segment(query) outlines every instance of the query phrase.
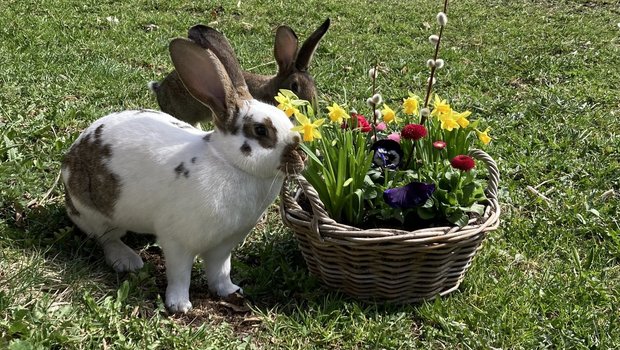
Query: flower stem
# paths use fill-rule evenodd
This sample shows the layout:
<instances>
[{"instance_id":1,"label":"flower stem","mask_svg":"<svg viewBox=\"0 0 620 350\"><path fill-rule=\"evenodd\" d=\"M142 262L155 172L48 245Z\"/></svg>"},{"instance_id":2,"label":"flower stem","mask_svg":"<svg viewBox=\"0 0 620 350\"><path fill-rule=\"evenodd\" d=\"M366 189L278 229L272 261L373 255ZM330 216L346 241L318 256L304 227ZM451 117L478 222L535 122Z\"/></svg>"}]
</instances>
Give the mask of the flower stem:
<instances>
[{"instance_id":1,"label":"flower stem","mask_svg":"<svg viewBox=\"0 0 620 350\"><path fill-rule=\"evenodd\" d=\"M412 146L406 161L405 164L404 169L408 169L412 159L415 152L416 141L412 140L411 142Z\"/></svg>"},{"instance_id":2,"label":"flower stem","mask_svg":"<svg viewBox=\"0 0 620 350\"><path fill-rule=\"evenodd\" d=\"M371 104L373 122L372 123L372 130L375 141L376 139L376 128L377 120L376 113L377 107L373 100ZM376 79L378 74L377 70L378 66L378 61L376 61L373 69L372 80L372 92L371 96L374 96L376 93Z\"/></svg>"},{"instance_id":3,"label":"flower stem","mask_svg":"<svg viewBox=\"0 0 620 350\"><path fill-rule=\"evenodd\" d=\"M436 65L432 65L429 79L423 108L427 108L432 90L433 82L435 74L436 69ZM437 60L441 41L442 36L444 28L444 26L440 26L440 30L435 48L433 59L435 61ZM447 15L448 0L444 0L444 5L443 12ZM422 115L420 124L424 125L426 121L427 117Z\"/></svg>"}]
</instances>

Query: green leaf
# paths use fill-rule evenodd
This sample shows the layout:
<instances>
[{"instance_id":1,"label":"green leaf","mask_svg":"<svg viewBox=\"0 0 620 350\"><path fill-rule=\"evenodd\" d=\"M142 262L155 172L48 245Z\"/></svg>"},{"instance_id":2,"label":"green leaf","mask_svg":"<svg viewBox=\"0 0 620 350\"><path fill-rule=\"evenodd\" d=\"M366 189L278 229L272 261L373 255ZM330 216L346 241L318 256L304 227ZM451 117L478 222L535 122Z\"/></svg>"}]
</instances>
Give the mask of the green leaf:
<instances>
[{"instance_id":1,"label":"green leaf","mask_svg":"<svg viewBox=\"0 0 620 350\"><path fill-rule=\"evenodd\" d=\"M357 189L357 190L353 192L352 200L354 205L352 208L353 214L354 212L352 223L354 224L358 224L363 220L364 214L364 193L361 189Z\"/></svg>"},{"instance_id":2,"label":"green leaf","mask_svg":"<svg viewBox=\"0 0 620 350\"><path fill-rule=\"evenodd\" d=\"M365 195L366 196L364 196L366 200L372 200L378 198L378 191L377 191L373 189L369 189L365 191L364 190Z\"/></svg>"},{"instance_id":3,"label":"green leaf","mask_svg":"<svg viewBox=\"0 0 620 350\"><path fill-rule=\"evenodd\" d=\"M436 214L436 212L430 208L422 207L418 207L417 210L417 214L421 219L425 220L429 220L435 218Z\"/></svg>"},{"instance_id":4,"label":"green leaf","mask_svg":"<svg viewBox=\"0 0 620 350\"><path fill-rule=\"evenodd\" d=\"M279 89L279 93L280 92L286 97L291 98L298 99L298 96L292 91L288 89Z\"/></svg>"},{"instance_id":5,"label":"green leaf","mask_svg":"<svg viewBox=\"0 0 620 350\"><path fill-rule=\"evenodd\" d=\"M394 210L392 213L392 218L396 219L398 221L402 224L404 224L405 219L404 214L402 210Z\"/></svg>"},{"instance_id":6,"label":"green leaf","mask_svg":"<svg viewBox=\"0 0 620 350\"><path fill-rule=\"evenodd\" d=\"M19 320L18 321L14 321L10 326L8 330L9 334L14 336L16 335L25 336L29 334L29 326L26 322Z\"/></svg>"},{"instance_id":7,"label":"green leaf","mask_svg":"<svg viewBox=\"0 0 620 350\"><path fill-rule=\"evenodd\" d=\"M375 184L371 177L371 174L377 171L373 170L370 170L365 176L364 179L364 183L369 186L373 186L373 188Z\"/></svg>"},{"instance_id":8,"label":"green leaf","mask_svg":"<svg viewBox=\"0 0 620 350\"><path fill-rule=\"evenodd\" d=\"M127 298L129 294L130 285L128 280L125 280L117 291L117 297L115 303L115 305L118 309Z\"/></svg>"},{"instance_id":9,"label":"green leaf","mask_svg":"<svg viewBox=\"0 0 620 350\"><path fill-rule=\"evenodd\" d=\"M309 102L305 100L293 99L295 100L291 100L291 105L298 107L300 106L304 106L309 104ZM307 114L312 115L314 115L313 111L309 110Z\"/></svg>"},{"instance_id":10,"label":"green leaf","mask_svg":"<svg viewBox=\"0 0 620 350\"><path fill-rule=\"evenodd\" d=\"M455 175L455 173L449 170L445 172L443 177L447 180L450 181Z\"/></svg>"},{"instance_id":11,"label":"green leaf","mask_svg":"<svg viewBox=\"0 0 620 350\"><path fill-rule=\"evenodd\" d=\"M41 347L35 347L33 344L26 340L17 339L12 341L11 342L8 348L10 350L28 350L41 349Z\"/></svg>"},{"instance_id":12,"label":"green leaf","mask_svg":"<svg viewBox=\"0 0 620 350\"><path fill-rule=\"evenodd\" d=\"M462 187L462 192L461 194L462 198L461 202L464 203L468 203L472 200L474 191L475 191L476 187L477 186L473 183L468 183Z\"/></svg>"},{"instance_id":13,"label":"green leaf","mask_svg":"<svg viewBox=\"0 0 620 350\"><path fill-rule=\"evenodd\" d=\"M475 213L479 215L483 215L485 210L486 206L481 204L475 203L468 207L461 208L461 209L466 212L468 212Z\"/></svg>"},{"instance_id":14,"label":"green leaf","mask_svg":"<svg viewBox=\"0 0 620 350\"><path fill-rule=\"evenodd\" d=\"M434 201L432 197L430 198L428 198L425 203L420 207L424 208L431 208L433 207L435 202Z\"/></svg>"},{"instance_id":15,"label":"green leaf","mask_svg":"<svg viewBox=\"0 0 620 350\"><path fill-rule=\"evenodd\" d=\"M454 206L458 205L458 199L456 194L454 193L448 193L446 197L447 201L449 204Z\"/></svg>"},{"instance_id":16,"label":"green leaf","mask_svg":"<svg viewBox=\"0 0 620 350\"><path fill-rule=\"evenodd\" d=\"M318 165L322 167L323 165L321 161L317 156L314 151L313 151L309 148L307 144L303 143L302 142L299 146L308 156L310 159Z\"/></svg>"},{"instance_id":17,"label":"green leaf","mask_svg":"<svg viewBox=\"0 0 620 350\"><path fill-rule=\"evenodd\" d=\"M469 216L461 211L457 210L451 215L447 218L449 222L453 223L457 226L462 227L466 225L467 224L469 220Z\"/></svg>"}]
</instances>

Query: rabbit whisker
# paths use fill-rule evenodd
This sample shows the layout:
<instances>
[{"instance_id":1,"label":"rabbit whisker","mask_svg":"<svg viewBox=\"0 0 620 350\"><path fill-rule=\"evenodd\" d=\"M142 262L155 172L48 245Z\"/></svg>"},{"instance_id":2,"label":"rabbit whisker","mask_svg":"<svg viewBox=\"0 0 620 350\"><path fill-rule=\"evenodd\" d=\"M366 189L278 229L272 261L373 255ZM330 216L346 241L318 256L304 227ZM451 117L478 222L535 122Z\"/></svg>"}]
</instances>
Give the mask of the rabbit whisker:
<instances>
[{"instance_id":1,"label":"rabbit whisker","mask_svg":"<svg viewBox=\"0 0 620 350\"><path fill-rule=\"evenodd\" d=\"M261 208L266 202L270 201L269 194L273 188L274 185L277 180L277 179L275 176L273 180L271 183L267 192L266 192L267 194L261 203L260 206Z\"/></svg>"}]
</instances>

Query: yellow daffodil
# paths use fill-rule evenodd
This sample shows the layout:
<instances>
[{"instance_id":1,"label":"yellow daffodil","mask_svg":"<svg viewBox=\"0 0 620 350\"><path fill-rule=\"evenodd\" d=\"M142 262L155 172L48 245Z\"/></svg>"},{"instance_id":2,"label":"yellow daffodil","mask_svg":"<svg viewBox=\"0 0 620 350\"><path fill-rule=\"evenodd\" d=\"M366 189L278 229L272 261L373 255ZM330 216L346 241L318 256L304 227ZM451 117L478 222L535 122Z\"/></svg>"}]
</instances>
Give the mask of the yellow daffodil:
<instances>
[{"instance_id":1,"label":"yellow daffodil","mask_svg":"<svg viewBox=\"0 0 620 350\"><path fill-rule=\"evenodd\" d=\"M482 132L476 129L476 131L478 135L479 140L485 145L486 145L490 143L492 139L488 134L488 133L490 130L489 126L485 129L486 130Z\"/></svg>"},{"instance_id":2,"label":"yellow daffodil","mask_svg":"<svg viewBox=\"0 0 620 350\"><path fill-rule=\"evenodd\" d=\"M468 119L467 118L471 115L471 111L466 111L461 113L455 112L454 111L453 117L455 121L459 124L461 128L466 128L470 123Z\"/></svg>"},{"instance_id":3,"label":"yellow daffodil","mask_svg":"<svg viewBox=\"0 0 620 350\"><path fill-rule=\"evenodd\" d=\"M433 116L439 117L440 115L449 114L453 111L452 110L450 106L447 102L446 100L442 100L436 93L434 96L433 106L433 110L431 114Z\"/></svg>"},{"instance_id":4,"label":"yellow daffodil","mask_svg":"<svg viewBox=\"0 0 620 350\"><path fill-rule=\"evenodd\" d=\"M453 131L451 130L456 129L460 128L460 126L457 122L453 116L453 113L449 113L445 114L439 114L438 118L441 122L441 128L448 131Z\"/></svg>"},{"instance_id":5,"label":"yellow daffodil","mask_svg":"<svg viewBox=\"0 0 620 350\"><path fill-rule=\"evenodd\" d=\"M294 113L296 116L299 112L299 110L293 105L293 101L290 96L286 96L280 92L279 92L277 96L276 95L275 100L279 103L277 107L286 113L287 117L291 117Z\"/></svg>"},{"instance_id":6,"label":"yellow daffodil","mask_svg":"<svg viewBox=\"0 0 620 350\"><path fill-rule=\"evenodd\" d=\"M300 113L296 113L295 117L299 125L292 128L292 130L300 132L303 136L303 141L308 142L321 138L321 134L318 128L323 124L325 120L324 118L316 120L311 123L308 117Z\"/></svg>"},{"instance_id":7,"label":"yellow daffodil","mask_svg":"<svg viewBox=\"0 0 620 350\"><path fill-rule=\"evenodd\" d=\"M418 96L410 94L409 98L403 99L403 112L408 115L413 115L418 113L419 107L419 100Z\"/></svg>"},{"instance_id":8,"label":"yellow daffodil","mask_svg":"<svg viewBox=\"0 0 620 350\"><path fill-rule=\"evenodd\" d=\"M396 114L395 113L387 104L384 104L382 109L381 112L383 119L385 123L397 122Z\"/></svg>"},{"instance_id":9,"label":"yellow daffodil","mask_svg":"<svg viewBox=\"0 0 620 350\"><path fill-rule=\"evenodd\" d=\"M328 116L332 122L340 124L342 123L344 119L346 119L350 118L350 117L346 111L340 106L336 103L332 103L334 104L330 107L327 107L329 112Z\"/></svg>"}]
</instances>

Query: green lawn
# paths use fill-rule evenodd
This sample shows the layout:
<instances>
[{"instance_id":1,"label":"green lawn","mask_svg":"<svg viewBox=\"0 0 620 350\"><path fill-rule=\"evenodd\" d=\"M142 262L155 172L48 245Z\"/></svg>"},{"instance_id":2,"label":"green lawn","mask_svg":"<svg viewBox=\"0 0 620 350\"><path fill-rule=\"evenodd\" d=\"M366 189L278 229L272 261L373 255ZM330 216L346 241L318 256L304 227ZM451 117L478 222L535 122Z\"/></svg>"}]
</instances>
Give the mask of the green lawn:
<instances>
[{"instance_id":1,"label":"green lawn","mask_svg":"<svg viewBox=\"0 0 620 350\"><path fill-rule=\"evenodd\" d=\"M399 101L409 90L422 94L427 75L425 61L433 54L426 38L435 31L435 16L444 1L376 1L302 0L298 1L62 0L2 0L0 16L0 348L21 349L204 348L393 349L546 348L607 349L620 347L620 132L620 1L611 0L467 0L451 2L441 55L447 64L439 73L437 91L460 109L469 109L491 124L493 141L488 151L497 160L501 173L502 225L488 237L459 291L435 301L407 306L384 306L361 303L327 289L309 275L292 233L282 226L275 204L266 219L234 253L233 280L245 287L247 305L214 299L207 294L205 281L196 265L191 291L195 310L184 316L167 314L161 297L166 283L159 250L150 239L130 238L147 262L145 269L137 274L117 275L104 263L101 249L73 227L64 210L62 185L56 183L61 157L86 125L109 112L132 108L157 108L155 100L146 87L147 81L163 78L171 68L166 46L173 37L184 36L191 24L209 24L226 33L245 68L264 73L276 72L272 56L273 30L282 23L292 26L303 40L328 16L333 20L311 67L323 100L334 100L362 110L371 87L366 71L378 60L386 72L380 76L379 90L387 101Z\"/></svg>"}]
</instances>

